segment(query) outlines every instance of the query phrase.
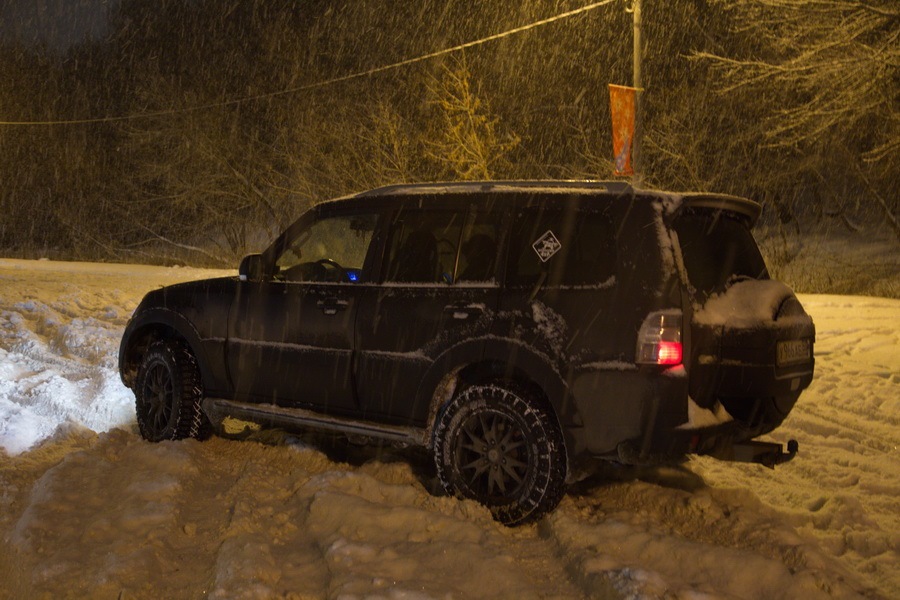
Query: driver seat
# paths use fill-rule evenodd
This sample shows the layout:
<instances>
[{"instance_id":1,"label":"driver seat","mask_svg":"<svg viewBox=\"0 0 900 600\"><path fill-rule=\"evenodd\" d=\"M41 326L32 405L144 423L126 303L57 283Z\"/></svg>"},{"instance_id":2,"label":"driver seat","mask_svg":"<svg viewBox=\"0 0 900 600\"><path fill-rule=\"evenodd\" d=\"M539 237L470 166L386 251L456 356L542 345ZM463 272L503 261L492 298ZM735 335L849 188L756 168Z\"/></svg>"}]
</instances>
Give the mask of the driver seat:
<instances>
[{"instance_id":1,"label":"driver seat","mask_svg":"<svg viewBox=\"0 0 900 600\"><path fill-rule=\"evenodd\" d=\"M429 283L437 281L436 277L437 271L437 243L433 234L427 230L415 230L407 237L400 249L395 260L396 268L391 279L400 282Z\"/></svg>"}]
</instances>

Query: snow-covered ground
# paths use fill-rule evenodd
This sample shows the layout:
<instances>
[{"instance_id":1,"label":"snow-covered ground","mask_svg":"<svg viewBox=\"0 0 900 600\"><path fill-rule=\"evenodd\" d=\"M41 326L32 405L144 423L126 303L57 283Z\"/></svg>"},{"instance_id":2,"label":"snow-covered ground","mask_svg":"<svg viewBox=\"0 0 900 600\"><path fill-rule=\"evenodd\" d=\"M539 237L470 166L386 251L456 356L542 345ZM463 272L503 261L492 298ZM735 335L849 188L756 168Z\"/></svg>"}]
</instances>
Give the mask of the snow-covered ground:
<instances>
[{"instance_id":1,"label":"snow-covered ground","mask_svg":"<svg viewBox=\"0 0 900 600\"><path fill-rule=\"evenodd\" d=\"M775 469L692 458L683 468L616 469L576 485L554 513L539 524L510 530L494 523L485 508L433 494L433 476L422 453L369 450L275 434L251 443L220 439L148 444L135 433L132 394L117 380L116 351L123 326L144 292L159 285L222 273L203 270L0 259L0 448L0 597L21 598L332 598L736 598L900 598L900 301L868 297L808 295L800 298L817 323L817 377L774 440L798 439L801 451L796 460Z\"/></svg>"}]
</instances>

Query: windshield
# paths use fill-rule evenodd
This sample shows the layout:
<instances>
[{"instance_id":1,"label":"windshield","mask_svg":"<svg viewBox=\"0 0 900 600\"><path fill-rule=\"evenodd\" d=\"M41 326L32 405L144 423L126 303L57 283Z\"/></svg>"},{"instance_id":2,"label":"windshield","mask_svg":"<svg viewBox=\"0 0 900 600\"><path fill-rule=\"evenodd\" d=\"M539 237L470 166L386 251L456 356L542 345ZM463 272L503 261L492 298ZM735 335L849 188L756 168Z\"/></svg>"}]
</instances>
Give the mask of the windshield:
<instances>
[{"instance_id":1,"label":"windshield","mask_svg":"<svg viewBox=\"0 0 900 600\"><path fill-rule=\"evenodd\" d=\"M737 218L724 211L699 211L682 215L674 222L674 228L677 233L684 262L691 285L699 292L708 295L722 291L736 280L747 278L758 279L767 279L768 275L764 261L749 228Z\"/></svg>"}]
</instances>

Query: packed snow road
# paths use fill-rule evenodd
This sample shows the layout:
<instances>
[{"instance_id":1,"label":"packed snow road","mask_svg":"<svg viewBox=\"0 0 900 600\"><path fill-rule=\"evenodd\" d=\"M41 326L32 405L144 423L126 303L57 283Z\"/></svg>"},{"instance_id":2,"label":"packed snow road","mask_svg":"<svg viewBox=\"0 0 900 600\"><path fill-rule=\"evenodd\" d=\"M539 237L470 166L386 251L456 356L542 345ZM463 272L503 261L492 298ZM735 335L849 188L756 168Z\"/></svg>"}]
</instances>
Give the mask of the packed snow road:
<instances>
[{"instance_id":1,"label":"packed snow road","mask_svg":"<svg viewBox=\"0 0 900 600\"><path fill-rule=\"evenodd\" d=\"M900 597L900 357L900 300L842 296L801 296L818 328L817 377L774 440L799 439L800 456L775 470L694 458L681 468L614 469L575 485L556 512L539 524L511 530L495 524L482 506L437 495L427 456L412 451L382 451L275 433L247 443L220 439L148 444L135 433L132 394L117 381L116 350L124 324L144 292L158 285L218 274L201 270L0 259L0 448L0 597L183 598L365 598L629 598L883 598Z\"/></svg>"}]
</instances>

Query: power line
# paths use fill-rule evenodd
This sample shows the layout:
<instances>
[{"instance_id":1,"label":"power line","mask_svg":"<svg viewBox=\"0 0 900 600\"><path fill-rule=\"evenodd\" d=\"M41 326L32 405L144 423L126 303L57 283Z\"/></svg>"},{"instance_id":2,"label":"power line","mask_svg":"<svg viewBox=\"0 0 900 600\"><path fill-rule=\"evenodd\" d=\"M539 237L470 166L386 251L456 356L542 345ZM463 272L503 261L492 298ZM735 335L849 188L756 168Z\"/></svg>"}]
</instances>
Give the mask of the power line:
<instances>
[{"instance_id":1,"label":"power line","mask_svg":"<svg viewBox=\"0 0 900 600\"><path fill-rule=\"evenodd\" d=\"M396 69L484 44L578 15L612 3L618 0L603 0L522 26L452 47L382 66L314 83L257 95L191 107L134 114L83 119L36 121L0 121L0 126L40 126L106 123L160 117L246 103L315 89Z\"/></svg>"}]
</instances>

